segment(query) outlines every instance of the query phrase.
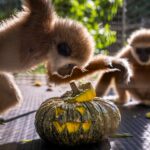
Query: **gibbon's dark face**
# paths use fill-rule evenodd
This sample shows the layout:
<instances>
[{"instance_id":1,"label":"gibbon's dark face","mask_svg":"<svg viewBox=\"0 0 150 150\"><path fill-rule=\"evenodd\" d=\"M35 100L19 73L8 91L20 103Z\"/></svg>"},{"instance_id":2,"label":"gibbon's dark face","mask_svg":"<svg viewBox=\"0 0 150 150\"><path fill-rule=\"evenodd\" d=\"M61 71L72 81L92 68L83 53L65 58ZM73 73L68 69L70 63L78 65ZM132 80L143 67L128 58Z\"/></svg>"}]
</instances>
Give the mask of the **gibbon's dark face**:
<instances>
[{"instance_id":1,"label":"gibbon's dark face","mask_svg":"<svg viewBox=\"0 0 150 150\"><path fill-rule=\"evenodd\" d=\"M136 48L136 53L141 62L146 63L148 63L150 59L150 47L145 47L147 48Z\"/></svg>"},{"instance_id":2,"label":"gibbon's dark face","mask_svg":"<svg viewBox=\"0 0 150 150\"><path fill-rule=\"evenodd\" d=\"M49 62L48 62L51 69L51 73L56 72L63 76L70 74L72 71L73 67L77 66L82 68L84 66L88 63L90 59L93 55L94 51L94 47L95 45L93 39L84 26L79 23L75 21L72 21L68 19L60 19L55 23L54 28L51 34L53 36L51 36L50 55Z\"/></svg>"}]
</instances>

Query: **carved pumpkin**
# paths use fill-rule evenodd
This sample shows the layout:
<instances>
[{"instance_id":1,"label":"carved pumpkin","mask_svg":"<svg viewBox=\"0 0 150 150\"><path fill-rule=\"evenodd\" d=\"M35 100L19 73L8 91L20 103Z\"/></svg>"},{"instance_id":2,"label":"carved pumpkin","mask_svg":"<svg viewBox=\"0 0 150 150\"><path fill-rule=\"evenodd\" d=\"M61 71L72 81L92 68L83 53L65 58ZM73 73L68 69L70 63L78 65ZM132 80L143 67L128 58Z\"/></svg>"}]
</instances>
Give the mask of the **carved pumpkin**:
<instances>
[{"instance_id":1,"label":"carved pumpkin","mask_svg":"<svg viewBox=\"0 0 150 150\"><path fill-rule=\"evenodd\" d=\"M100 98L96 97L95 91L90 83L83 85L78 88L76 86L74 83L71 83L72 91L67 92L61 97L51 98L43 103L38 110L36 115L35 124L37 131L42 139L46 141L55 143L64 144L75 145L73 144L90 143L97 142L105 138L114 133L118 126L120 122L120 114L118 108L111 102L104 100Z\"/></svg>"}]
</instances>

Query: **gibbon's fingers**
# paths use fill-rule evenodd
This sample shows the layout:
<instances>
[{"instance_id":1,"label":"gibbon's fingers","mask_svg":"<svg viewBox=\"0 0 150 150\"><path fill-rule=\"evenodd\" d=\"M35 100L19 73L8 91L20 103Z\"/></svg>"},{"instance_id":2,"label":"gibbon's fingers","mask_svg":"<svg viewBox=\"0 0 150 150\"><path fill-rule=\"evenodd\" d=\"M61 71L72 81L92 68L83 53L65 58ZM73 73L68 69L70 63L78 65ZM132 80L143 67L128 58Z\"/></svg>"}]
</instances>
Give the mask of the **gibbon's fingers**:
<instances>
[{"instance_id":1,"label":"gibbon's fingers","mask_svg":"<svg viewBox=\"0 0 150 150\"><path fill-rule=\"evenodd\" d=\"M6 73L0 73L0 114L6 111L12 107L16 106L18 104L22 101L22 96L17 86L14 81L13 77L10 74Z\"/></svg>"},{"instance_id":2,"label":"gibbon's fingers","mask_svg":"<svg viewBox=\"0 0 150 150\"><path fill-rule=\"evenodd\" d=\"M48 76L51 76L49 77L49 81L56 84L63 84L71 81L72 80L76 80L81 78L84 77L87 72L88 71L84 69L84 70L81 69L77 67L74 67L72 71L71 75L68 75L64 76L64 77L56 73Z\"/></svg>"},{"instance_id":3,"label":"gibbon's fingers","mask_svg":"<svg viewBox=\"0 0 150 150\"><path fill-rule=\"evenodd\" d=\"M100 56L101 57L97 57L92 60L86 67L82 69L78 67L74 67L71 74L63 77L64 76L62 76L58 74L51 74L51 72L48 72L49 77L49 81L54 83L57 84L63 84L69 82L73 80L77 80L91 74L104 69L108 69L112 68L111 64L109 60L110 59L105 59L104 57ZM112 71L116 71L116 69L112 69Z\"/></svg>"}]
</instances>

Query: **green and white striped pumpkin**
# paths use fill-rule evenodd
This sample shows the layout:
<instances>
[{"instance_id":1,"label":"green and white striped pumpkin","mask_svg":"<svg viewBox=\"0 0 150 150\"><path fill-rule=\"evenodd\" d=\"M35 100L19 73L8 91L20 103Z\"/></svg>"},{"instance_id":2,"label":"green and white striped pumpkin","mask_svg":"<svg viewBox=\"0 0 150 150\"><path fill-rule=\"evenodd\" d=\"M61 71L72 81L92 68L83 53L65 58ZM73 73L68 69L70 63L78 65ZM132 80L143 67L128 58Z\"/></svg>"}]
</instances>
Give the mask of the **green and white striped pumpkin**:
<instances>
[{"instance_id":1,"label":"green and white striped pumpkin","mask_svg":"<svg viewBox=\"0 0 150 150\"><path fill-rule=\"evenodd\" d=\"M64 94L62 97L51 98L42 104L37 112L35 120L35 125L38 133L42 139L48 142L71 145L85 143L94 143L99 141L107 137L115 132L119 125L120 121L120 114L118 108L111 102L101 99L103 98L96 97L95 91L91 86L91 84L82 85L78 90L74 83L72 83L71 86L73 90Z\"/></svg>"}]
</instances>

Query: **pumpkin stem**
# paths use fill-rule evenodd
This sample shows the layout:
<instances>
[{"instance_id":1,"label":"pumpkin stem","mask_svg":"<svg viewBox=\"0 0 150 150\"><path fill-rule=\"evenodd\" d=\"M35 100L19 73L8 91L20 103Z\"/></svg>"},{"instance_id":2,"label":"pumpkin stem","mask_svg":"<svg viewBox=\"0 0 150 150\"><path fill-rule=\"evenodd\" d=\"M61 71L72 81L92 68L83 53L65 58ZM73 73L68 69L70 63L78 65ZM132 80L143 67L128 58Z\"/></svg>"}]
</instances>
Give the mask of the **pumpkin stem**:
<instances>
[{"instance_id":1,"label":"pumpkin stem","mask_svg":"<svg viewBox=\"0 0 150 150\"><path fill-rule=\"evenodd\" d=\"M76 82L72 82L71 81L70 86L73 92L73 95L76 95L80 94L80 91L75 83Z\"/></svg>"}]
</instances>

